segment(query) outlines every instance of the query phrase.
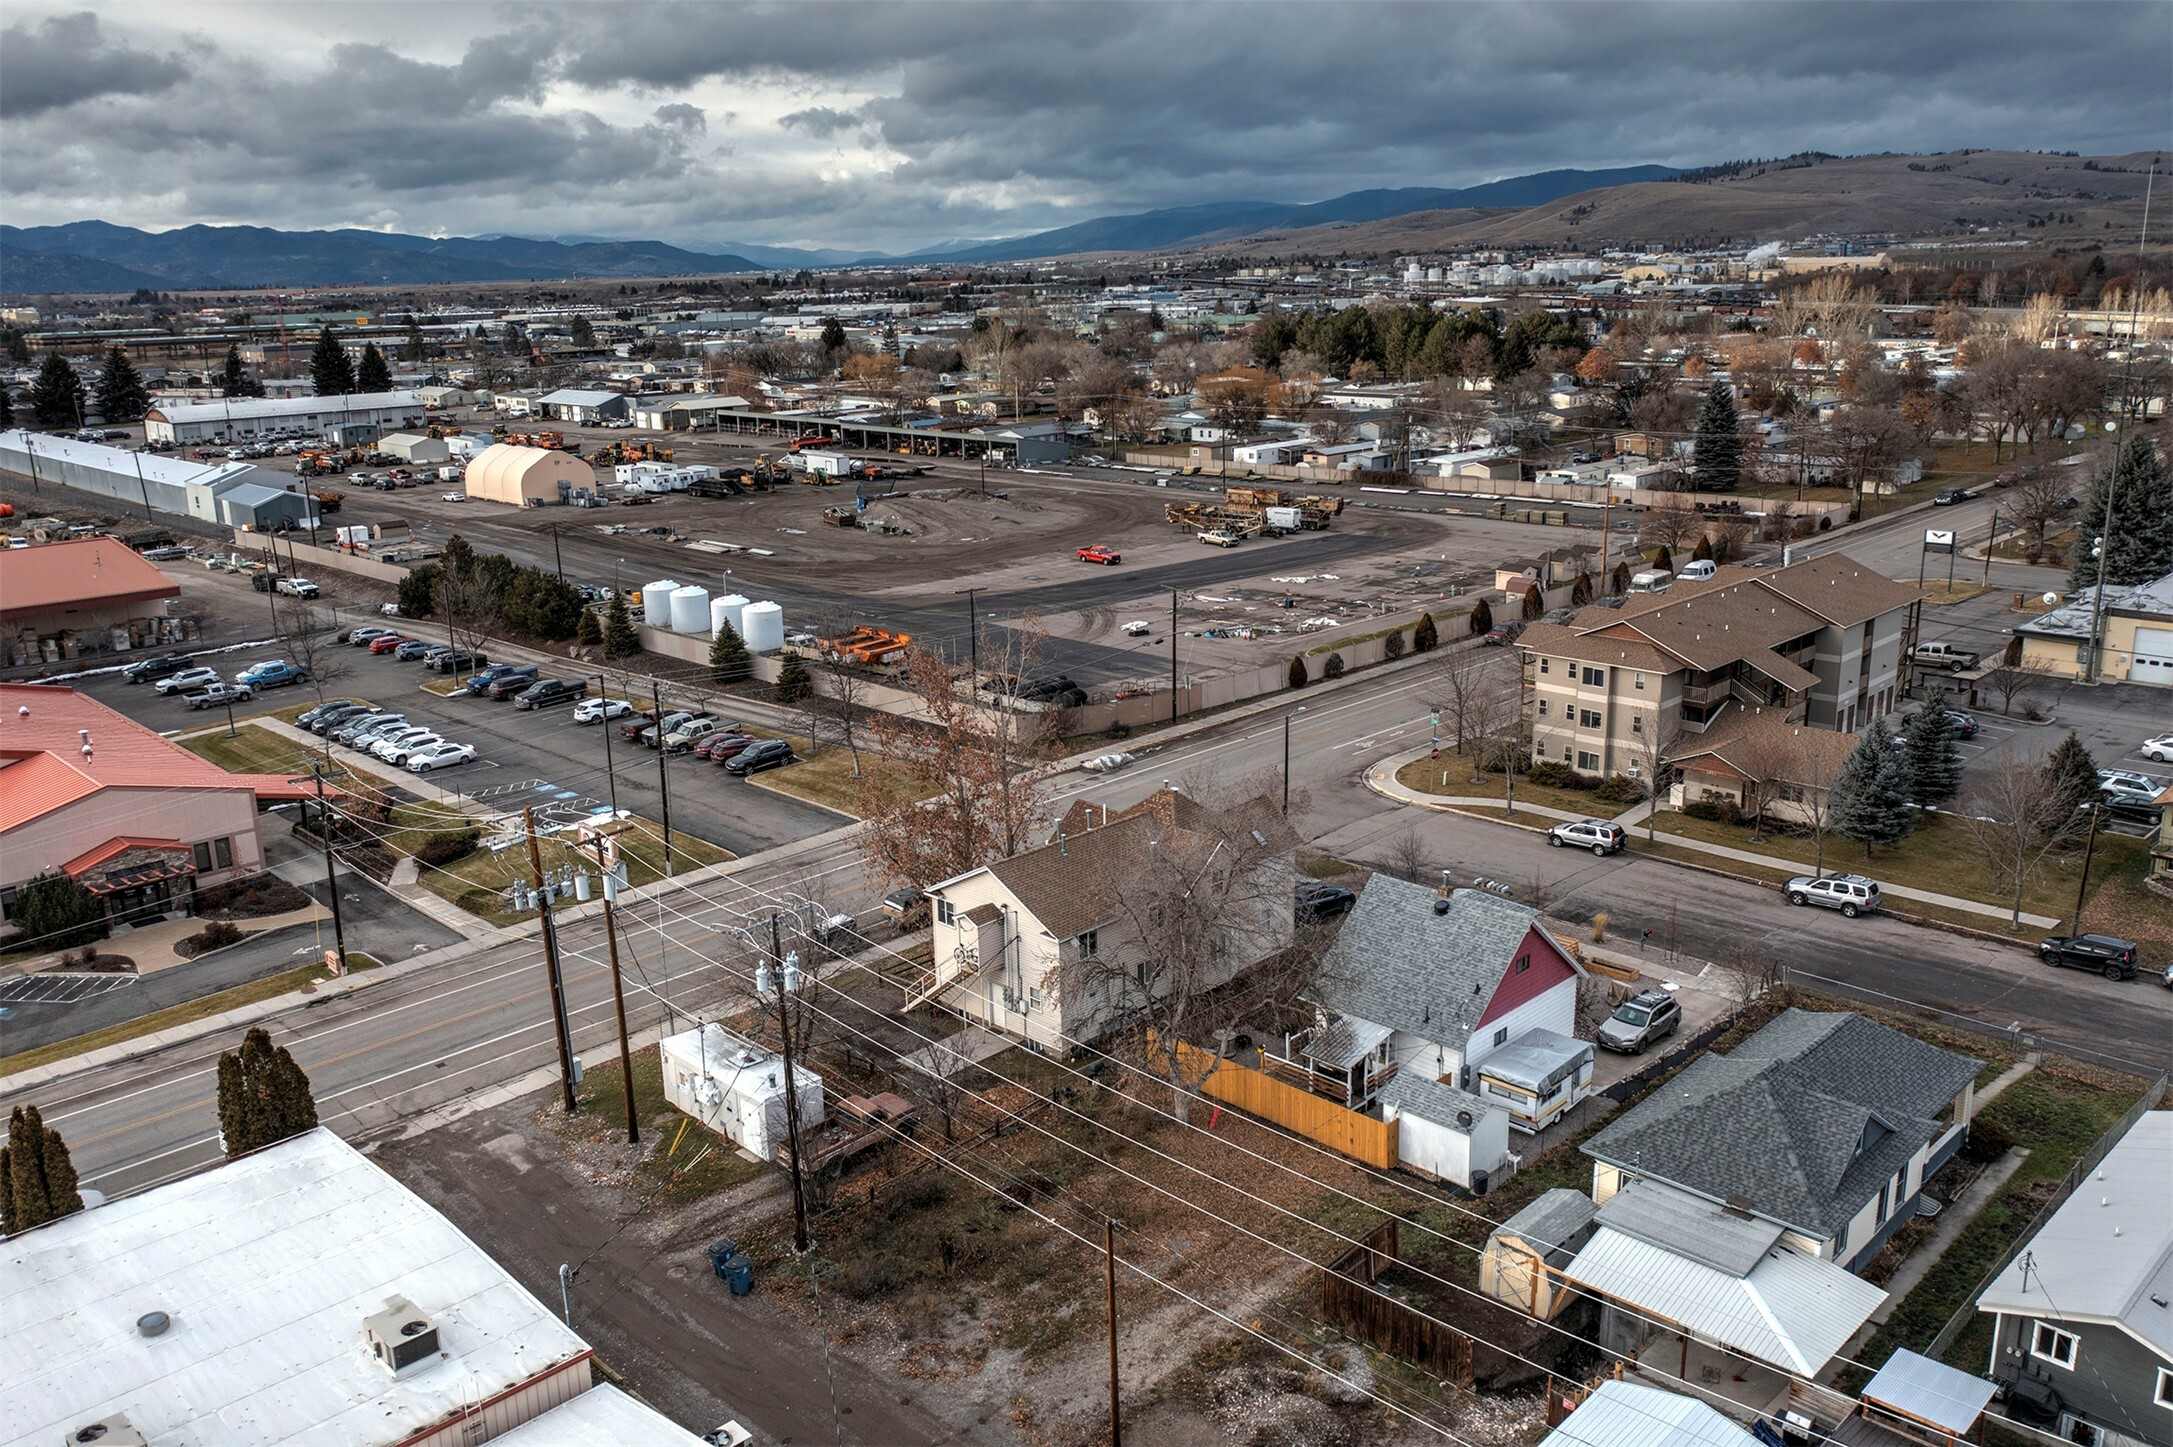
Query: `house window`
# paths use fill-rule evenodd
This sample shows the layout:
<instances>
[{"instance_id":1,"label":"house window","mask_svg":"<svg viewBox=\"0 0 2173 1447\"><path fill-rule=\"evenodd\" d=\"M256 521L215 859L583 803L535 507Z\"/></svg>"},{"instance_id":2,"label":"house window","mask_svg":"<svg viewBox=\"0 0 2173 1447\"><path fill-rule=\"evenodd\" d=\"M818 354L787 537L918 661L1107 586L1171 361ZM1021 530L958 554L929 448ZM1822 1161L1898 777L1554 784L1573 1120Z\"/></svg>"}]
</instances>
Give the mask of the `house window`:
<instances>
[{"instance_id":1,"label":"house window","mask_svg":"<svg viewBox=\"0 0 2173 1447\"><path fill-rule=\"evenodd\" d=\"M1497 1048L1507 1044L1509 1037L1509 1027L1501 1027L1494 1032L1492 1044Z\"/></svg>"},{"instance_id":2,"label":"house window","mask_svg":"<svg viewBox=\"0 0 2173 1447\"><path fill-rule=\"evenodd\" d=\"M1578 751L1576 762L1578 768L1590 772L1596 772L1601 768L1599 756L1595 753L1587 751Z\"/></svg>"},{"instance_id":3,"label":"house window","mask_svg":"<svg viewBox=\"0 0 2173 1447\"><path fill-rule=\"evenodd\" d=\"M1041 1008L1041 991L1037 988L1030 988L1027 997L1027 1008L1029 1012L1038 1012Z\"/></svg>"},{"instance_id":4,"label":"house window","mask_svg":"<svg viewBox=\"0 0 2173 1447\"><path fill-rule=\"evenodd\" d=\"M1578 721L1580 726L1588 728L1600 728L1603 723L1603 716L1599 711L1581 708L1578 712Z\"/></svg>"},{"instance_id":5,"label":"house window","mask_svg":"<svg viewBox=\"0 0 2173 1447\"><path fill-rule=\"evenodd\" d=\"M1548 701L1544 699L1537 700L1537 715L1542 718L1548 716Z\"/></svg>"},{"instance_id":6,"label":"house window","mask_svg":"<svg viewBox=\"0 0 2173 1447\"><path fill-rule=\"evenodd\" d=\"M1550 673L1550 660L1544 657L1539 659L1539 671L1543 674Z\"/></svg>"},{"instance_id":7,"label":"house window","mask_svg":"<svg viewBox=\"0 0 2173 1447\"><path fill-rule=\"evenodd\" d=\"M1641 672L1634 673L1634 687L1638 690L1643 690L1646 686L1646 678L1645 674Z\"/></svg>"},{"instance_id":8,"label":"house window","mask_svg":"<svg viewBox=\"0 0 2173 1447\"><path fill-rule=\"evenodd\" d=\"M2075 1335L2060 1330L2047 1323L2035 1322L2030 1349L2032 1356L2072 1370L2076 1363L2078 1340Z\"/></svg>"},{"instance_id":9,"label":"house window","mask_svg":"<svg viewBox=\"0 0 2173 1447\"><path fill-rule=\"evenodd\" d=\"M234 864L230 838L222 837L212 841L215 859L219 868L230 867Z\"/></svg>"},{"instance_id":10,"label":"house window","mask_svg":"<svg viewBox=\"0 0 2173 1447\"><path fill-rule=\"evenodd\" d=\"M2154 1403L2161 1407L2173 1408L2173 1368L2158 1368L2154 1393Z\"/></svg>"},{"instance_id":11,"label":"house window","mask_svg":"<svg viewBox=\"0 0 2173 1447\"><path fill-rule=\"evenodd\" d=\"M1528 971L1531 961L1530 955L1526 954L1517 957L1514 967L1514 973L1520 974Z\"/></svg>"},{"instance_id":12,"label":"house window","mask_svg":"<svg viewBox=\"0 0 2173 1447\"><path fill-rule=\"evenodd\" d=\"M949 926L956 922L956 908L954 903L948 899L939 897L935 903L935 917L938 923Z\"/></svg>"},{"instance_id":13,"label":"house window","mask_svg":"<svg viewBox=\"0 0 2173 1447\"><path fill-rule=\"evenodd\" d=\"M1090 957L1098 954L1098 929L1080 933L1075 939L1080 955L1084 957Z\"/></svg>"},{"instance_id":14,"label":"house window","mask_svg":"<svg viewBox=\"0 0 2173 1447\"><path fill-rule=\"evenodd\" d=\"M1596 686L1604 686L1606 679L1606 674L1604 669L1592 667L1587 667L1582 670L1582 682L1587 685Z\"/></svg>"},{"instance_id":15,"label":"house window","mask_svg":"<svg viewBox=\"0 0 2173 1447\"><path fill-rule=\"evenodd\" d=\"M192 847L193 861L198 873L207 873L213 868L210 842L197 842Z\"/></svg>"},{"instance_id":16,"label":"house window","mask_svg":"<svg viewBox=\"0 0 2173 1447\"><path fill-rule=\"evenodd\" d=\"M1546 744L1544 740L1536 740L1534 746L1534 756L1535 760L1542 760L1546 758Z\"/></svg>"},{"instance_id":17,"label":"house window","mask_svg":"<svg viewBox=\"0 0 2173 1447\"><path fill-rule=\"evenodd\" d=\"M1642 721L1642 716L1633 715L1632 722L1632 732L1636 734L1643 734Z\"/></svg>"}]
</instances>

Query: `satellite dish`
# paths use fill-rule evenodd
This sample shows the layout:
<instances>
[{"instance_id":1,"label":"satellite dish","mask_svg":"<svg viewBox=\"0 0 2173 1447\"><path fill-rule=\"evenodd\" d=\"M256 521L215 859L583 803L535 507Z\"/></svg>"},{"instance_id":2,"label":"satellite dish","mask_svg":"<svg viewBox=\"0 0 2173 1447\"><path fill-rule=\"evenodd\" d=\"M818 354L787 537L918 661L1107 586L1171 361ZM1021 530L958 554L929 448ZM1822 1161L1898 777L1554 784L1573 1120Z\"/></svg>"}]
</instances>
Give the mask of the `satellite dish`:
<instances>
[{"instance_id":1,"label":"satellite dish","mask_svg":"<svg viewBox=\"0 0 2173 1447\"><path fill-rule=\"evenodd\" d=\"M2042 602L2048 607L2055 606L2059 600L2059 595L2055 592L2048 591L2042 595Z\"/></svg>"}]
</instances>

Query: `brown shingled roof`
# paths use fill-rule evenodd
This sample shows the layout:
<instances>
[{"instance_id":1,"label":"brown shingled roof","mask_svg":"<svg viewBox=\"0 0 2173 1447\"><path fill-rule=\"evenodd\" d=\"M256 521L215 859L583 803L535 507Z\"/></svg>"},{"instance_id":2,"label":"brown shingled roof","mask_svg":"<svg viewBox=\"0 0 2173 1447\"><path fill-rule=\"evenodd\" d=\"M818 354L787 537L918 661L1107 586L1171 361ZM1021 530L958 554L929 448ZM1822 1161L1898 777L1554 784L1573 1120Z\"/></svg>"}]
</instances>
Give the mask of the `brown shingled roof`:
<instances>
[{"instance_id":1,"label":"brown shingled roof","mask_svg":"<svg viewBox=\"0 0 2173 1447\"><path fill-rule=\"evenodd\" d=\"M1643 638L1583 629L1574 624L1533 624L1517 637L1516 645L1521 652L1623 667L1658 673L1670 673L1683 666L1684 660L1672 656Z\"/></svg>"},{"instance_id":2,"label":"brown shingled roof","mask_svg":"<svg viewBox=\"0 0 2173 1447\"><path fill-rule=\"evenodd\" d=\"M1815 760L1819 768L1802 770L1812 778L1834 776L1859 742L1857 735L1815 728L1789 721L1778 713L1754 710L1735 710L1696 738L1693 747L1672 757L1678 766L1706 756L1715 758L1743 777L1760 782L1758 764L1775 758ZM1803 783L1809 779L1789 779L1783 770L1782 782ZM1788 742L1785 751L1771 747L1784 739Z\"/></svg>"},{"instance_id":3,"label":"brown shingled roof","mask_svg":"<svg viewBox=\"0 0 2173 1447\"><path fill-rule=\"evenodd\" d=\"M1813 558L1757 577L1758 584L1837 626L1854 626L1917 600L1922 595L1916 587L1890 579L1840 552Z\"/></svg>"},{"instance_id":4,"label":"brown shingled roof","mask_svg":"<svg viewBox=\"0 0 2173 1447\"><path fill-rule=\"evenodd\" d=\"M1709 670L1753 656L1819 628L1819 617L1754 583L1749 582L1702 592L1622 620L1612 632L1627 628L1700 669Z\"/></svg>"}]
</instances>

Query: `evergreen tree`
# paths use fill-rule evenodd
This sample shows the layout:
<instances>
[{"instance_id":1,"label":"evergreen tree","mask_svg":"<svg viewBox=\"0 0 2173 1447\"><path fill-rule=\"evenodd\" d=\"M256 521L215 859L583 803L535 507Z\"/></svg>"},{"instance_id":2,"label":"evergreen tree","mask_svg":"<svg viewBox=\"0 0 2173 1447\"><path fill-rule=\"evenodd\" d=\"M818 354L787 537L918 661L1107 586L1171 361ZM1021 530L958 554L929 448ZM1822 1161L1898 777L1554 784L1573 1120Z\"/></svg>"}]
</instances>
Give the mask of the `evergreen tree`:
<instances>
[{"instance_id":1,"label":"evergreen tree","mask_svg":"<svg viewBox=\"0 0 2173 1447\"><path fill-rule=\"evenodd\" d=\"M108 349L95 389L95 408L107 423L140 421L150 404L149 392L136 368L119 345Z\"/></svg>"},{"instance_id":2,"label":"evergreen tree","mask_svg":"<svg viewBox=\"0 0 2173 1447\"><path fill-rule=\"evenodd\" d=\"M37 1106L15 1106L10 1119L7 1145L0 1148L0 1228L10 1237L32 1227L84 1209L77 1178L67 1146L58 1131L44 1125Z\"/></svg>"},{"instance_id":3,"label":"evergreen tree","mask_svg":"<svg viewBox=\"0 0 2173 1447\"><path fill-rule=\"evenodd\" d=\"M1323 679L1332 680L1342 678L1346 672L1346 664L1340 652L1330 652L1323 663L1322 674Z\"/></svg>"},{"instance_id":4,"label":"evergreen tree","mask_svg":"<svg viewBox=\"0 0 2173 1447\"><path fill-rule=\"evenodd\" d=\"M426 618L434 615L442 571L436 563L428 563L408 571L401 579L397 591L397 607L402 618Z\"/></svg>"},{"instance_id":5,"label":"evergreen tree","mask_svg":"<svg viewBox=\"0 0 2173 1447\"><path fill-rule=\"evenodd\" d=\"M1704 561L1711 560L1713 556L1713 548L1709 537L1701 531L1692 554L1692 561Z\"/></svg>"},{"instance_id":6,"label":"evergreen tree","mask_svg":"<svg viewBox=\"0 0 2173 1447\"><path fill-rule=\"evenodd\" d=\"M1580 607L1590 604L1593 600L1593 586L1592 575L1588 572L1580 571L1573 581L1569 602L1571 606Z\"/></svg>"},{"instance_id":7,"label":"evergreen tree","mask_svg":"<svg viewBox=\"0 0 2173 1447\"><path fill-rule=\"evenodd\" d=\"M1288 686L1293 690L1306 688L1310 681L1310 674L1303 655L1292 657L1288 672Z\"/></svg>"},{"instance_id":8,"label":"evergreen tree","mask_svg":"<svg viewBox=\"0 0 2173 1447\"><path fill-rule=\"evenodd\" d=\"M812 678L803 660L796 654L789 654L783 659L779 677L775 686L775 701L781 705L795 706L806 700L813 691Z\"/></svg>"},{"instance_id":9,"label":"evergreen tree","mask_svg":"<svg viewBox=\"0 0 2173 1447\"><path fill-rule=\"evenodd\" d=\"M1629 565L1625 562L1616 565L1609 578L1609 596L1621 596L1626 593L1631 575Z\"/></svg>"},{"instance_id":10,"label":"evergreen tree","mask_svg":"<svg viewBox=\"0 0 2173 1447\"><path fill-rule=\"evenodd\" d=\"M5 342L5 355L8 361L17 365L28 365L31 355L26 338L20 330L10 327L4 330Z\"/></svg>"},{"instance_id":11,"label":"evergreen tree","mask_svg":"<svg viewBox=\"0 0 2173 1447\"><path fill-rule=\"evenodd\" d=\"M746 679L752 671L752 657L740 635L728 621L720 620L710 651L709 663L713 679L720 684L728 684Z\"/></svg>"},{"instance_id":12,"label":"evergreen tree","mask_svg":"<svg viewBox=\"0 0 2173 1447\"><path fill-rule=\"evenodd\" d=\"M4 383L0 383L0 430L9 430L15 426L13 400Z\"/></svg>"},{"instance_id":13,"label":"evergreen tree","mask_svg":"<svg viewBox=\"0 0 2173 1447\"><path fill-rule=\"evenodd\" d=\"M1733 393L1727 383L1717 381L1708 389L1701 409L1693 444L1692 469L1692 488L1698 491L1733 491L1739 486L1741 470L1741 447Z\"/></svg>"},{"instance_id":14,"label":"evergreen tree","mask_svg":"<svg viewBox=\"0 0 2173 1447\"><path fill-rule=\"evenodd\" d=\"M246 370L237 346L230 346L224 358L221 381L222 394L230 398L262 395L262 386Z\"/></svg>"},{"instance_id":15,"label":"evergreen tree","mask_svg":"<svg viewBox=\"0 0 2173 1447\"><path fill-rule=\"evenodd\" d=\"M108 931L103 906L87 888L63 873L49 873L35 877L22 885L9 909L10 919L41 949L58 950L104 938Z\"/></svg>"},{"instance_id":16,"label":"evergreen tree","mask_svg":"<svg viewBox=\"0 0 2173 1447\"><path fill-rule=\"evenodd\" d=\"M1908 778L1909 796L1922 808L1938 808L1949 804L1960 792L1963 765L1956 740L1953 716L1937 697L1909 721L1905 730L1906 746L1902 749Z\"/></svg>"},{"instance_id":17,"label":"evergreen tree","mask_svg":"<svg viewBox=\"0 0 2173 1447\"><path fill-rule=\"evenodd\" d=\"M820 346L824 353L833 355L846 349L849 343L847 333L841 322L834 317L826 321L820 334Z\"/></svg>"},{"instance_id":18,"label":"evergreen tree","mask_svg":"<svg viewBox=\"0 0 2173 1447\"><path fill-rule=\"evenodd\" d=\"M1663 543L1658 549L1652 563L1652 567L1656 570L1672 572L1674 568L1674 562L1671 549Z\"/></svg>"},{"instance_id":19,"label":"evergreen tree","mask_svg":"<svg viewBox=\"0 0 2173 1447\"><path fill-rule=\"evenodd\" d=\"M1482 596L1476 602L1469 616L1468 629L1470 636L1482 636L1493 628L1493 618L1490 603Z\"/></svg>"},{"instance_id":20,"label":"evergreen tree","mask_svg":"<svg viewBox=\"0 0 2173 1447\"><path fill-rule=\"evenodd\" d=\"M2112 466L2100 472L2078 519L2078 538L2069 579L2070 589L2086 589L2097 582L2100 562L2091 545L2103 533L2104 576L2110 587L2146 583L2173 571L2173 476L2149 438L2137 434L2123 443ZM2111 528L2106 530L2107 490L2112 492Z\"/></svg>"},{"instance_id":21,"label":"evergreen tree","mask_svg":"<svg viewBox=\"0 0 2173 1447\"><path fill-rule=\"evenodd\" d=\"M1546 609L1544 590L1536 583L1525 591L1521 608L1521 618L1527 622L1535 622L1544 616Z\"/></svg>"},{"instance_id":22,"label":"evergreen tree","mask_svg":"<svg viewBox=\"0 0 2173 1447\"><path fill-rule=\"evenodd\" d=\"M274 1044L262 1027L253 1027L246 1033L239 1052L222 1052L218 1064L218 1110L225 1151L230 1159L314 1128L319 1119L307 1077L285 1048Z\"/></svg>"},{"instance_id":23,"label":"evergreen tree","mask_svg":"<svg viewBox=\"0 0 2173 1447\"><path fill-rule=\"evenodd\" d=\"M352 363L334 331L326 326L312 351L309 364L315 392L321 396L346 395L356 391L356 379Z\"/></svg>"},{"instance_id":24,"label":"evergreen tree","mask_svg":"<svg viewBox=\"0 0 2173 1447\"><path fill-rule=\"evenodd\" d=\"M577 626L576 642L583 647L599 647L603 641L602 629L595 612L591 609L584 608Z\"/></svg>"},{"instance_id":25,"label":"evergreen tree","mask_svg":"<svg viewBox=\"0 0 2173 1447\"><path fill-rule=\"evenodd\" d=\"M28 398L33 422L37 427L51 429L80 426L85 387L74 367L57 351L47 353L29 389Z\"/></svg>"},{"instance_id":26,"label":"evergreen tree","mask_svg":"<svg viewBox=\"0 0 2173 1447\"><path fill-rule=\"evenodd\" d=\"M608 603L602 632L602 640L605 656L613 659L632 655L641 651L640 639L629 613L623 594L615 592Z\"/></svg>"},{"instance_id":27,"label":"evergreen tree","mask_svg":"<svg viewBox=\"0 0 2173 1447\"><path fill-rule=\"evenodd\" d=\"M576 316L570 326L570 340L573 347L580 350L589 350L595 346L595 335L592 323L584 316Z\"/></svg>"},{"instance_id":28,"label":"evergreen tree","mask_svg":"<svg viewBox=\"0 0 2173 1447\"><path fill-rule=\"evenodd\" d=\"M1383 650L1384 660L1391 661L1399 659L1405 654L1407 647L1404 633L1400 629L1389 633L1383 638Z\"/></svg>"},{"instance_id":29,"label":"evergreen tree","mask_svg":"<svg viewBox=\"0 0 2173 1447\"><path fill-rule=\"evenodd\" d=\"M1829 817L1835 832L1864 845L1868 859L1874 846L1898 844L1910 831L1911 821L1907 804L1907 767L1883 719L1877 719L1865 733L1845 762L1830 792Z\"/></svg>"},{"instance_id":30,"label":"evergreen tree","mask_svg":"<svg viewBox=\"0 0 2173 1447\"><path fill-rule=\"evenodd\" d=\"M369 394L388 392L394 388L388 362L374 343L366 344L355 374L355 388L357 392Z\"/></svg>"},{"instance_id":31,"label":"evergreen tree","mask_svg":"<svg viewBox=\"0 0 2173 1447\"><path fill-rule=\"evenodd\" d=\"M2043 766L2046 777L2056 787L2061 803L2058 816L2063 818L2100 798L2101 790L2097 762L2073 729L2048 755Z\"/></svg>"},{"instance_id":32,"label":"evergreen tree","mask_svg":"<svg viewBox=\"0 0 2173 1447\"><path fill-rule=\"evenodd\" d=\"M409 362L420 363L426 359L427 344L419 321L410 313L405 319L405 328L403 346L403 358Z\"/></svg>"},{"instance_id":33,"label":"evergreen tree","mask_svg":"<svg viewBox=\"0 0 2173 1447\"><path fill-rule=\"evenodd\" d=\"M1437 647L1439 642L1437 625L1430 611L1422 614L1413 629L1411 647L1412 653L1424 653L1432 651Z\"/></svg>"}]
</instances>

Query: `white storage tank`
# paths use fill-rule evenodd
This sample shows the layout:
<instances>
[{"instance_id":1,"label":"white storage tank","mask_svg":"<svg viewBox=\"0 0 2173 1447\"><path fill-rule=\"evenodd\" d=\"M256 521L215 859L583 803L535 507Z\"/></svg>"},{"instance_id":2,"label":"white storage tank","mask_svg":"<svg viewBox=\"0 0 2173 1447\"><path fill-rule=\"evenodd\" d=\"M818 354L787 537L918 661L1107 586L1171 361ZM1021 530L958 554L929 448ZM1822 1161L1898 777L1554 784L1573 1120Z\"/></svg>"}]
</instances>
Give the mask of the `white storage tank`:
<instances>
[{"instance_id":1,"label":"white storage tank","mask_svg":"<svg viewBox=\"0 0 2173 1447\"><path fill-rule=\"evenodd\" d=\"M696 585L687 585L675 589L669 596L671 630L676 633L706 636L709 632L710 596L706 588Z\"/></svg>"},{"instance_id":2,"label":"white storage tank","mask_svg":"<svg viewBox=\"0 0 2173 1447\"><path fill-rule=\"evenodd\" d=\"M712 618L712 635L714 636L719 622L729 622L735 631L744 639L745 631L743 613L751 600L744 594L730 593L713 601L711 606Z\"/></svg>"},{"instance_id":3,"label":"white storage tank","mask_svg":"<svg viewBox=\"0 0 2173 1447\"><path fill-rule=\"evenodd\" d=\"M774 651L783 648L784 630L781 605L767 600L748 605L743 612L742 636L749 649L757 653Z\"/></svg>"},{"instance_id":4,"label":"white storage tank","mask_svg":"<svg viewBox=\"0 0 2173 1447\"><path fill-rule=\"evenodd\" d=\"M651 627L666 628L670 623L670 596L679 586L675 580L664 579L647 584L641 590L644 623Z\"/></svg>"}]
</instances>

